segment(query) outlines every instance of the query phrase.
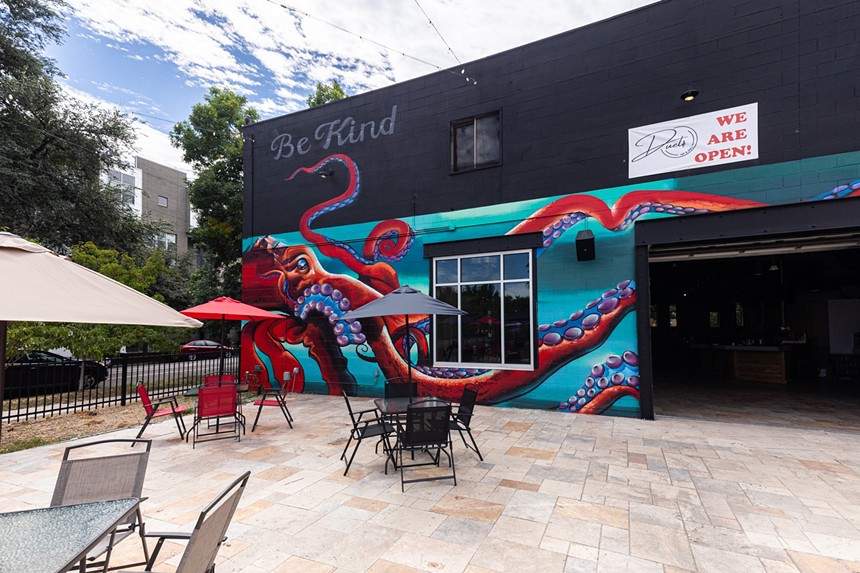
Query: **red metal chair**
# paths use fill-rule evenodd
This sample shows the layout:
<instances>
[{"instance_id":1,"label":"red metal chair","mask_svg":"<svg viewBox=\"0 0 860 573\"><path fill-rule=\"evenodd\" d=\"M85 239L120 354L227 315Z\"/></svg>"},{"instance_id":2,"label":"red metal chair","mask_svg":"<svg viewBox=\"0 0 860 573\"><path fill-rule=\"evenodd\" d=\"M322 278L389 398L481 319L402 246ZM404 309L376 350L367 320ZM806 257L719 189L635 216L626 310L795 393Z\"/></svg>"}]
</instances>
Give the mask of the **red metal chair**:
<instances>
[{"instance_id":1,"label":"red metal chair","mask_svg":"<svg viewBox=\"0 0 860 573\"><path fill-rule=\"evenodd\" d=\"M192 445L196 445L196 441L205 441L235 437L240 442L244 423L243 418L239 410L238 397L235 385L231 384L219 386L204 386L199 389L194 425L186 434L186 442L190 434L193 434Z\"/></svg>"},{"instance_id":2,"label":"red metal chair","mask_svg":"<svg viewBox=\"0 0 860 573\"><path fill-rule=\"evenodd\" d=\"M152 419L169 415L173 415L175 421L181 438L186 437L187 432L182 415L187 409L187 405L179 405L175 396L159 399L154 402L149 398L147 390L143 383L139 383L137 387L137 392L147 415L144 423L135 439L139 439Z\"/></svg>"},{"instance_id":3,"label":"red metal chair","mask_svg":"<svg viewBox=\"0 0 860 573\"><path fill-rule=\"evenodd\" d=\"M265 406L275 406L279 407L291 429L293 418L287 406L285 399L285 389L275 380L270 382L270 387L266 388L261 385L259 389L261 397L254 401L254 405L258 407L257 414L252 428L252 432L254 431L262 411ZM295 379L298 375L297 367L293 372L290 380L294 383ZM294 387L288 382L289 388Z\"/></svg>"},{"instance_id":4,"label":"red metal chair","mask_svg":"<svg viewBox=\"0 0 860 573\"><path fill-rule=\"evenodd\" d=\"M236 379L235 375L231 374L216 374L212 375L208 375L204 376L204 385L216 385L224 383L236 384Z\"/></svg>"}]
</instances>

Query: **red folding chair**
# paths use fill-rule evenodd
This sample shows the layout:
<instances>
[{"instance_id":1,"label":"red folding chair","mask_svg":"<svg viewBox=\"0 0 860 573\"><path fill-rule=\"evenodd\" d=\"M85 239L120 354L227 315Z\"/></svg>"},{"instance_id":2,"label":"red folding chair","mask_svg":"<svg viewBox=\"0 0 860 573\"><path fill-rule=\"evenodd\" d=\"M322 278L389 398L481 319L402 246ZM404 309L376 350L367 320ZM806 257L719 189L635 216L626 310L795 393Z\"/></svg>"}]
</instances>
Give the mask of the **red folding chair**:
<instances>
[{"instance_id":1,"label":"red folding chair","mask_svg":"<svg viewBox=\"0 0 860 573\"><path fill-rule=\"evenodd\" d=\"M182 415L187 409L186 405L179 405L175 396L171 396L167 398L162 398L154 402L149 398L147 390L143 383L139 383L137 387L137 392L147 415L144 423L136 437L138 440L150 422L155 418L169 415L173 415L181 438L186 437L187 432Z\"/></svg>"},{"instance_id":2,"label":"red folding chair","mask_svg":"<svg viewBox=\"0 0 860 573\"><path fill-rule=\"evenodd\" d=\"M244 422L238 406L238 395L234 384L218 386L205 386L199 389L197 406L194 424L185 436L187 442L189 434L193 434L193 448L197 441L204 441L220 439L226 439L235 437L237 441L241 441L241 433L244 427Z\"/></svg>"},{"instance_id":3,"label":"red folding chair","mask_svg":"<svg viewBox=\"0 0 860 573\"><path fill-rule=\"evenodd\" d=\"M285 398L285 389L276 381L269 381L270 385L268 388L261 385L258 390L262 396L253 402L258 408L254 423L252 427L252 432L254 431L262 411L265 406L275 406L279 408L283 414L291 429L293 418L287 406ZM293 372L293 378L295 377L298 369Z\"/></svg>"},{"instance_id":4,"label":"red folding chair","mask_svg":"<svg viewBox=\"0 0 860 573\"><path fill-rule=\"evenodd\" d=\"M235 375L231 374L222 374L220 375L217 374L213 375L208 375L204 376L204 385L216 385L225 383L236 384L236 380Z\"/></svg>"}]
</instances>

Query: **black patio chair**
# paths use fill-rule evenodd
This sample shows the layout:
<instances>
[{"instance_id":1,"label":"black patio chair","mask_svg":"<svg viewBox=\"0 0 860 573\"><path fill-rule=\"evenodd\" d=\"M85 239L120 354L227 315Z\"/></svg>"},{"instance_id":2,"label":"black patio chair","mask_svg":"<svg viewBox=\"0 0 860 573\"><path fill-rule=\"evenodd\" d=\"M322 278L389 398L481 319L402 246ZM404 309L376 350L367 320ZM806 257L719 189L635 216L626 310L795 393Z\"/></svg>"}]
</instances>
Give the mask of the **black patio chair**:
<instances>
[{"instance_id":1,"label":"black patio chair","mask_svg":"<svg viewBox=\"0 0 860 573\"><path fill-rule=\"evenodd\" d=\"M467 448L472 450L478 455L480 460L483 461L483 457L471 432L470 426L475 404L478 396L477 387L473 384L469 384L464 387L462 396L457 411L453 415L450 421L450 430L455 430L459 432L464 444ZM466 440L464 433L468 434L471 441L471 446Z\"/></svg>"},{"instance_id":2,"label":"black patio chair","mask_svg":"<svg viewBox=\"0 0 860 573\"><path fill-rule=\"evenodd\" d=\"M431 399L416 402L408 406L405 421L398 424L395 450L401 477L401 490L408 483L446 479L452 478L456 486L456 475L450 433L451 407L450 403ZM442 452L448 457L451 474L433 474L411 479L405 479L405 469L431 465L439 466ZM431 462L414 462L416 453L425 453L431 456ZM404 464L403 456L404 452L410 453L412 463Z\"/></svg>"},{"instance_id":3,"label":"black patio chair","mask_svg":"<svg viewBox=\"0 0 860 573\"><path fill-rule=\"evenodd\" d=\"M347 393L342 391L352 424L349 437L340 458L345 461L348 449L352 441L356 441L355 447L346 463L346 468L344 474L346 476L358 449L363 439L372 438L377 439L377 446L382 440L384 452L387 456L391 455L391 445L387 437L396 432L396 427L380 418L376 408L354 411L351 406ZM386 473L387 471L387 460L386 462Z\"/></svg>"},{"instance_id":4,"label":"black patio chair","mask_svg":"<svg viewBox=\"0 0 860 573\"><path fill-rule=\"evenodd\" d=\"M386 380L384 387L384 398L417 398L417 383L408 381L394 382L391 380Z\"/></svg>"}]
</instances>

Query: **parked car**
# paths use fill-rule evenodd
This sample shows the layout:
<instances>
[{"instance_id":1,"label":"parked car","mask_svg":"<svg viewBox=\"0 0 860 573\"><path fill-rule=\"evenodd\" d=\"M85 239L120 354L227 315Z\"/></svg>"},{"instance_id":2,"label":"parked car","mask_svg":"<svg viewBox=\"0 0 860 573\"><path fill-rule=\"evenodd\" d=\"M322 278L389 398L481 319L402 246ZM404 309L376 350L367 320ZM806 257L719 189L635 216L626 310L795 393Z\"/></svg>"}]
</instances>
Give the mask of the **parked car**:
<instances>
[{"instance_id":1,"label":"parked car","mask_svg":"<svg viewBox=\"0 0 860 573\"><path fill-rule=\"evenodd\" d=\"M220 357L222 345L217 342L209 340L194 340L180 346L179 352L180 356L190 360L194 360L198 358L211 358ZM227 358L231 357L234 351L233 347L223 345L224 357Z\"/></svg>"},{"instance_id":2,"label":"parked car","mask_svg":"<svg viewBox=\"0 0 860 573\"><path fill-rule=\"evenodd\" d=\"M83 382L84 388L94 388L108 377L108 369L104 364L91 360L83 360L65 357L55 353L41 350L33 350L18 355L5 365L4 399L74 391L78 390L81 377L81 365L84 369Z\"/></svg>"}]
</instances>

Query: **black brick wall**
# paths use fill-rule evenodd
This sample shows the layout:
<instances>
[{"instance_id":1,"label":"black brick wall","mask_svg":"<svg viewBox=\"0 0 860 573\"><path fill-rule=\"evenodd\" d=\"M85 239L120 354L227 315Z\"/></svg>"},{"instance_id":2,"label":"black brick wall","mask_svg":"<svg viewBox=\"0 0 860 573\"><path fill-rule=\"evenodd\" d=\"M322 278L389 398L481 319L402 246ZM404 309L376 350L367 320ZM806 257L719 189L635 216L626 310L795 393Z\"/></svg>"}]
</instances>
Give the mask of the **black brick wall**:
<instances>
[{"instance_id":1,"label":"black brick wall","mask_svg":"<svg viewBox=\"0 0 860 573\"><path fill-rule=\"evenodd\" d=\"M627 178L627 129L633 127L758 102L760 159L722 167L729 169L857 150L860 121L860 3L856 0L669 0L462 66L479 81L475 86L448 72L436 73L317 108L262 122L247 128L246 167L245 236L296 230L302 212L343 192L348 180L340 167L332 180L302 175L289 182L283 181L298 167L311 165L332 153L349 154L361 169L361 198L352 205L320 218L318 227L453 210L662 179L669 174L631 180ZM503 132L503 166L454 175L449 172L449 122L501 108ZM275 134L310 135L318 124L349 116L359 121L378 121L389 114L392 106L397 105L396 133L373 141L322 150L317 143L308 155L274 161L269 146ZM701 93L693 103L681 102L680 95L691 83ZM707 168L673 175L705 174Z\"/></svg>"}]
</instances>

